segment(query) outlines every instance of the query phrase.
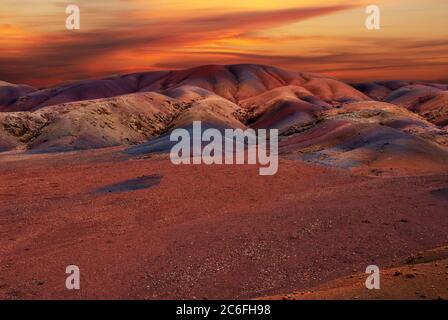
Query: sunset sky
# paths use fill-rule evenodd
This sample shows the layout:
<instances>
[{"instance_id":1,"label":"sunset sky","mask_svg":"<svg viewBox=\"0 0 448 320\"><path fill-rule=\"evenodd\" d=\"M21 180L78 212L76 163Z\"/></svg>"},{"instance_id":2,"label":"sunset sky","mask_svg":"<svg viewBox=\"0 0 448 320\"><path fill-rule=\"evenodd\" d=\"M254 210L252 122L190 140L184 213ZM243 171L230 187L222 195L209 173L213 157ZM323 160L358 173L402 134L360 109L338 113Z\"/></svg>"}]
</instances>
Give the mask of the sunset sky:
<instances>
[{"instance_id":1,"label":"sunset sky","mask_svg":"<svg viewBox=\"0 0 448 320\"><path fill-rule=\"evenodd\" d=\"M448 0L333 1L329 0L261 0L257 1L185 0L0 0L0 80L42 86L73 80L106 76L113 74L139 71L184 68L207 64L255 63L272 65L292 71L318 72L349 81L380 79L410 79L446 81L448 77ZM81 29L74 31L65 30L65 6L76 3L81 9ZM368 31L365 27L365 9L370 3L381 7L381 30Z\"/></svg>"}]
</instances>

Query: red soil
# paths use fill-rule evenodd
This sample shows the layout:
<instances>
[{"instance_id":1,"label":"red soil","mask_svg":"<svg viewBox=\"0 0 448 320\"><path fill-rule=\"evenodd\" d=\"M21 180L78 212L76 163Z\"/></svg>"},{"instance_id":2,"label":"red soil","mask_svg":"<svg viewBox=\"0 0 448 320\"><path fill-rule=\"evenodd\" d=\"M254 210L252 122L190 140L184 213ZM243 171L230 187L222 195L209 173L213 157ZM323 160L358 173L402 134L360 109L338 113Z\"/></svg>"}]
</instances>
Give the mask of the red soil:
<instances>
[{"instance_id":1,"label":"red soil","mask_svg":"<svg viewBox=\"0 0 448 320\"><path fill-rule=\"evenodd\" d=\"M277 176L259 176L255 166L173 166L170 161L159 156L128 160L117 148L57 154L31 155L3 153L0 157L0 298L13 299L87 299L127 298L158 299L181 298L203 299L224 298L255 298L310 288L356 271L362 272L369 265L386 266L417 251L448 244L447 194L448 182L446 174L388 178L359 176L348 170L327 168L292 160L281 159ZM147 175L162 175L160 184L147 189L118 193L97 193L98 188ZM65 267L71 264L79 265L81 273L81 290L68 291L65 287Z\"/></svg>"},{"instance_id":2,"label":"red soil","mask_svg":"<svg viewBox=\"0 0 448 320\"><path fill-rule=\"evenodd\" d=\"M323 284L311 289L284 295L273 296L263 299L272 300L320 300L324 299L365 300L394 300L398 299L415 300L448 300L448 247L442 247L434 250L419 253L410 257L404 262L395 266L380 271L380 288L377 290L368 290L365 285L368 275L360 273L337 279Z\"/></svg>"}]
</instances>

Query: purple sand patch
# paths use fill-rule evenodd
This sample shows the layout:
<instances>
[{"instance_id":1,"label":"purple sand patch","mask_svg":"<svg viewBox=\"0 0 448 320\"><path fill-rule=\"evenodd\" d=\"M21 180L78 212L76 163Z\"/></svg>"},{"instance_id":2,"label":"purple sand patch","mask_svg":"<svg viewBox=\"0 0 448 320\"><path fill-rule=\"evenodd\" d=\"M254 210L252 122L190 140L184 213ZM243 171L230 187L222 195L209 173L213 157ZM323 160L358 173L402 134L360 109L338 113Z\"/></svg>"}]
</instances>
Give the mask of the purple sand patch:
<instances>
[{"instance_id":1,"label":"purple sand patch","mask_svg":"<svg viewBox=\"0 0 448 320\"><path fill-rule=\"evenodd\" d=\"M430 191L430 194L439 198L443 199L448 200L448 188L440 188L442 189L437 189Z\"/></svg>"},{"instance_id":2,"label":"purple sand patch","mask_svg":"<svg viewBox=\"0 0 448 320\"><path fill-rule=\"evenodd\" d=\"M138 190L150 188L155 186L159 184L163 176L155 174L156 175L142 176L137 178L131 179L121 182L104 187L97 189L94 193L112 193L133 191Z\"/></svg>"}]
</instances>

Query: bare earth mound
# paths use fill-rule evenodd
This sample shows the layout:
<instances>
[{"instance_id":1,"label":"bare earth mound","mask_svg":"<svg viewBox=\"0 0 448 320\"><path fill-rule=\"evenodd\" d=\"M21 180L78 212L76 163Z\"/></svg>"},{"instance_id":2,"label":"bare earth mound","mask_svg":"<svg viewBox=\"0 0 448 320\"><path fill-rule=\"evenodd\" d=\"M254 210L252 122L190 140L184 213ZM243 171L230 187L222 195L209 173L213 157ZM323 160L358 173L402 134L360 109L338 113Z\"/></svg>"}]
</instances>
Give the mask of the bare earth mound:
<instances>
[{"instance_id":1,"label":"bare earth mound","mask_svg":"<svg viewBox=\"0 0 448 320\"><path fill-rule=\"evenodd\" d=\"M365 285L368 274L354 274L347 277L337 279L310 289L285 295L281 295L263 298L267 300L322 300L326 299L337 300L412 300L448 300L448 247L442 247L428 251L420 252L409 257L404 261L380 272L380 290L368 290Z\"/></svg>"},{"instance_id":2,"label":"bare earth mound","mask_svg":"<svg viewBox=\"0 0 448 320\"><path fill-rule=\"evenodd\" d=\"M200 120L210 128L232 128L279 129L282 152L298 159L325 165L355 169L372 174L394 175L446 171L448 160L448 133L446 129L446 85L397 81L359 84L351 86L339 81L314 74L287 71L268 66L254 65L230 65L226 66L204 66L186 70L138 73L97 80L80 81L38 90L23 91L19 97L2 100L0 116L0 150L26 150L30 152L51 152L77 150L126 145L140 145L138 153L167 152L170 148L168 133L175 128L190 128L193 121Z\"/></svg>"}]
</instances>

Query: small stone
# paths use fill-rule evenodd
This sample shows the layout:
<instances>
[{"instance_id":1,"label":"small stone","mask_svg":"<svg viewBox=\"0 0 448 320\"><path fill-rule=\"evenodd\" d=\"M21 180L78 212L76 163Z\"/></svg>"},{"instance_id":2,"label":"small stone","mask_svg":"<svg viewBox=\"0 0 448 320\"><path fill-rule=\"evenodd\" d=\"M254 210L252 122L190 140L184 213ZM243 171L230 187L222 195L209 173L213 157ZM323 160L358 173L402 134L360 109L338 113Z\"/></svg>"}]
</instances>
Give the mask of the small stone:
<instances>
[{"instance_id":1,"label":"small stone","mask_svg":"<svg viewBox=\"0 0 448 320\"><path fill-rule=\"evenodd\" d=\"M415 257L412 255L407 258L406 259L406 264L410 264L415 261Z\"/></svg>"}]
</instances>

